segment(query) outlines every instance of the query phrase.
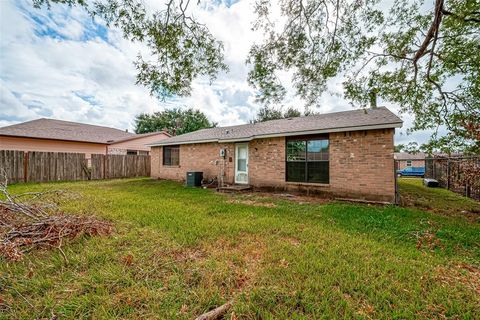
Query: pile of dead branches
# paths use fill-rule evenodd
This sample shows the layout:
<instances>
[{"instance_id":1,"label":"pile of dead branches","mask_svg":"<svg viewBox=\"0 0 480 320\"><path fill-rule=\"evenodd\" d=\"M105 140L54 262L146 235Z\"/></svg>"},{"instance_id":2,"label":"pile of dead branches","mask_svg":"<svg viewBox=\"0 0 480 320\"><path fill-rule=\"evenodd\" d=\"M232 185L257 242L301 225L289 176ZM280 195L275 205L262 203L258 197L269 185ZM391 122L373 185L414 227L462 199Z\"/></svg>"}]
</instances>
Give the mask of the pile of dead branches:
<instances>
[{"instance_id":1,"label":"pile of dead branches","mask_svg":"<svg viewBox=\"0 0 480 320\"><path fill-rule=\"evenodd\" d=\"M35 248L55 248L59 250L67 263L67 258L62 248L63 240L70 240L84 236L106 235L111 233L113 227L110 222L98 220L94 217L85 215L73 215L67 214L60 210L58 206L62 200L69 199L65 191L30 192L12 196L7 189L8 180L5 173L0 172L0 256L10 260L20 260L25 253Z\"/></svg>"}]
</instances>

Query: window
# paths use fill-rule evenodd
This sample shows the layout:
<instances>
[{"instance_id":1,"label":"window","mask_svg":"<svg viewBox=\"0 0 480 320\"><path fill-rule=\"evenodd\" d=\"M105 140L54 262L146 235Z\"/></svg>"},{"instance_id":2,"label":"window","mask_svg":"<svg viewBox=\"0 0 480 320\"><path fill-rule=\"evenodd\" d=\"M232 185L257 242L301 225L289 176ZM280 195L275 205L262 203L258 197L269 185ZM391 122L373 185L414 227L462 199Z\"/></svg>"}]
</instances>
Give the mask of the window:
<instances>
[{"instance_id":1,"label":"window","mask_svg":"<svg viewBox=\"0 0 480 320\"><path fill-rule=\"evenodd\" d=\"M127 155L137 155L137 150L127 150Z\"/></svg>"},{"instance_id":2,"label":"window","mask_svg":"<svg viewBox=\"0 0 480 320\"><path fill-rule=\"evenodd\" d=\"M163 149L163 165L172 166L178 166L179 164L179 146L164 146Z\"/></svg>"},{"instance_id":3,"label":"window","mask_svg":"<svg viewBox=\"0 0 480 320\"><path fill-rule=\"evenodd\" d=\"M328 183L329 183L329 142L328 137L312 137L308 138L295 138L287 140L286 149L286 180L292 182Z\"/></svg>"},{"instance_id":4,"label":"window","mask_svg":"<svg viewBox=\"0 0 480 320\"><path fill-rule=\"evenodd\" d=\"M413 166L412 165L412 160L407 160L406 162L406 166L409 167Z\"/></svg>"}]
</instances>

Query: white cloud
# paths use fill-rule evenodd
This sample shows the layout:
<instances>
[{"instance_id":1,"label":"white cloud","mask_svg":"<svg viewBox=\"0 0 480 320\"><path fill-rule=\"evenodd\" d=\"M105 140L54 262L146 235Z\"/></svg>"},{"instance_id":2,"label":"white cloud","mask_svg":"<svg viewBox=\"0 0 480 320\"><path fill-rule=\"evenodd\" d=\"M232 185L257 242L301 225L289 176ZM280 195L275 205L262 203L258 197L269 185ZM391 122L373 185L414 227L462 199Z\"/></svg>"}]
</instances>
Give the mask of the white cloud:
<instances>
[{"instance_id":1,"label":"white cloud","mask_svg":"<svg viewBox=\"0 0 480 320\"><path fill-rule=\"evenodd\" d=\"M157 111L174 106L190 106L202 110L212 120L222 125L228 125L244 123L253 118L260 106L255 103L253 89L248 86L246 79L249 67L244 63L252 42L261 40L261 35L251 30L253 15L253 0L240 1L228 6L222 4L214 8L205 6L192 6L192 13L207 25L215 36L224 43L226 60L231 72L220 74L212 86L206 79L194 80L192 96L184 98L175 98L164 101L158 101L150 96L147 89L134 84L136 72L133 63L138 52L147 53L145 45L132 43L122 38L118 30L105 30L102 25L94 24L82 9L53 5L51 11L34 9L29 0L17 1L0 1L0 90L0 126L41 117L47 117L132 129L134 116L139 113ZM327 112L351 109L348 102L339 97L325 95L319 108L314 111ZM295 96L290 88L284 105L302 109L303 101ZM342 93L341 79L335 79L329 84L333 93ZM151 0L152 8L162 6L161 2Z\"/></svg>"}]
</instances>

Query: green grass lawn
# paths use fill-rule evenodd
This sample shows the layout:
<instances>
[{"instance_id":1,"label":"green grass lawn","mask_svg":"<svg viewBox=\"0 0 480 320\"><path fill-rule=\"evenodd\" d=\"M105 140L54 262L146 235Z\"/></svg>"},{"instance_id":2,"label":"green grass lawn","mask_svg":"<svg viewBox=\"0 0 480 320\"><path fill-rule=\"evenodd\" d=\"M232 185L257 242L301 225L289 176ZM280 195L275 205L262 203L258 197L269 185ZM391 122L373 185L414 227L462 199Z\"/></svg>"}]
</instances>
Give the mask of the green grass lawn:
<instances>
[{"instance_id":1,"label":"green grass lawn","mask_svg":"<svg viewBox=\"0 0 480 320\"><path fill-rule=\"evenodd\" d=\"M480 224L461 217L392 206L358 205L334 202L325 204L299 202L253 194L235 195L218 194L211 190L190 189L173 182L144 179L17 185L11 186L12 193L45 189L65 189L79 192L83 197L64 206L65 211L76 213L91 213L114 222L116 230L111 236L87 238L63 245L69 261L67 265L58 250L33 252L19 262L0 260L0 302L9 306L0 311L0 318L30 319L57 316L61 319L96 318L125 318L190 319L233 298L235 302L232 311L238 319L298 319L369 318L428 319L437 318L480 319Z\"/></svg>"},{"instance_id":2,"label":"green grass lawn","mask_svg":"<svg viewBox=\"0 0 480 320\"><path fill-rule=\"evenodd\" d=\"M413 206L439 213L449 215L461 215L476 219L480 218L480 202L459 195L443 188L426 188L423 184L423 180L419 178L399 178L399 190L402 197L402 204L408 206Z\"/></svg>"}]
</instances>

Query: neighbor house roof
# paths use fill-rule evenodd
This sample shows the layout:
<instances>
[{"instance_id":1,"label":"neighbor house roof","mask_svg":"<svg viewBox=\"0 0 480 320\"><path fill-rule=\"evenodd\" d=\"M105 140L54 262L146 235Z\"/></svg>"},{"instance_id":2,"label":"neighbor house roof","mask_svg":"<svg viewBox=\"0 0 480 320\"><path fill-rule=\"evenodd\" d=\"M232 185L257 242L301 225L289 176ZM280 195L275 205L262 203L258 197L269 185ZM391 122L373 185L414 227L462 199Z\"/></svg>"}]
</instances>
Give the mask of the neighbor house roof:
<instances>
[{"instance_id":1,"label":"neighbor house roof","mask_svg":"<svg viewBox=\"0 0 480 320\"><path fill-rule=\"evenodd\" d=\"M165 131L160 131L158 132L147 133L139 134L134 134L128 137L121 139L116 140L113 142L111 143L117 143L129 141L141 138L158 135L159 134L163 134L168 137L172 136L167 132Z\"/></svg>"},{"instance_id":2,"label":"neighbor house roof","mask_svg":"<svg viewBox=\"0 0 480 320\"><path fill-rule=\"evenodd\" d=\"M43 118L13 125L0 128L0 135L18 137L61 140L108 144L135 139L143 136L159 134L159 132L140 135L113 128L101 126L59 120Z\"/></svg>"},{"instance_id":3,"label":"neighbor house roof","mask_svg":"<svg viewBox=\"0 0 480 320\"><path fill-rule=\"evenodd\" d=\"M425 160L426 154L421 152L417 153L399 152L395 153L394 154L394 159L397 160Z\"/></svg>"},{"instance_id":4,"label":"neighbor house roof","mask_svg":"<svg viewBox=\"0 0 480 320\"><path fill-rule=\"evenodd\" d=\"M318 134L323 133L390 128L401 127L403 122L399 117L384 107L370 109L362 109L309 116L297 117L242 125L204 129L162 140L148 145L155 146L195 143L247 141L258 138L263 138L309 134Z\"/></svg>"}]
</instances>

